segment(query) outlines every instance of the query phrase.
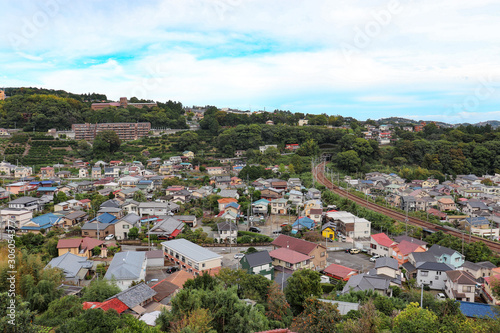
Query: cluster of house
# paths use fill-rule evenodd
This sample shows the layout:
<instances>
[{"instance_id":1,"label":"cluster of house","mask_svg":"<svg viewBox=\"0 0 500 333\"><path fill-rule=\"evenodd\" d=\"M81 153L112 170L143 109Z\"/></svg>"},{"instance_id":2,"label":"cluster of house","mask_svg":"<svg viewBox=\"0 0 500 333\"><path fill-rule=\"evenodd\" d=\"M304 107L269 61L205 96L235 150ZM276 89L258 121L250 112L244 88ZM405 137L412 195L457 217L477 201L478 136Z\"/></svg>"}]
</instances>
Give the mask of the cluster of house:
<instances>
[{"instance_id":1,"label":"cluster of house","mask_svg":"<svg viewBox=\"0 0 500 333\"><path fill-rule=\"evenodd\" d=\"M376 258L375 268L363 273L349 267L333 264L326 268L323 273L335 279L347 281L342 293L361 290L373 290L385 295L392 295L391 286L401 286L402 281L414 279L418 287L427 287L433 290L443 291L448 298L466 302L484 302L495 304L499 302L492 292L492 285L495 281L500 282L500 269L489 261L474 263L465 260L464 256L458 251L438 245L432 245L429 249L426 242L407 236L400 236L392 239L383 233L371 235L370 248L369 252Z\"/></svg>"},{"instance_id":2,"label":"cluster of house","mask_svg":"<svg viewBox=\"0 0 500 333\"><path fill-rule=\"evenodd\" d=\"M367 173L364 180L346 179L350 184L366 194L375 196L383 195L386 201L393 206L410 211L423 211L435 216L444 222L451 222L457 227L476 235L497 239L499 238L500 208L500 175L478 177L473 175L458 175L454 181L447 181L440 184L437 179L417 180L408 183L402 178L395 174L386 174L377 172ZM493 185L485 185L484 180L490 180Z\"/></svg>"},{"instance_id":3,"label":"cluster of house","mask_svg":"<svg viewBox=\"0 0 500 333\"><path fill-rule=\"evenodd\" d=\"M390 144L392 135L393 133L394 125L390 124L385 124L377 126L369 125L365 125L366 130L363 134L366 140L376 140L382 145L386 144ZM427 124L426 122L421 122L416 125L411 125L401 127L404 131L413 132L418 132L422 131Z\"/></svg>"}]
</instances>

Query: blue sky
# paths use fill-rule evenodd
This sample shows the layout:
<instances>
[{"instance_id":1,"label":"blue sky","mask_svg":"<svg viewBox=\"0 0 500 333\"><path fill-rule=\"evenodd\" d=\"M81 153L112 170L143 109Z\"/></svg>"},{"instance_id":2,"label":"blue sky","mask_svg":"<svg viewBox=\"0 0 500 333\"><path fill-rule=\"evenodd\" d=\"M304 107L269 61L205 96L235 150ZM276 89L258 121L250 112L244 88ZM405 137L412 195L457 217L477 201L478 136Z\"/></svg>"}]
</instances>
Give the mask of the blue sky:
<instances>
[{"instance_id":1,"label":"blue sky","mask_svg":"<svg viewBox=\"0 0 500 333\"><path fill-rule=\"evenodd\" d=\"M430 119L455 123L500 120L500 21L497 16L500 11L498 0L418 0L397 0L379 1L337 0L283 1L239 0L91 1L49 0L34 1L4 1L0 41L0 86L34 86L65 90L77 93L95 92L104 93L111 99L134 96L161 101L177 100L186 105L209 105L246 109L285 109L293 112L338 114L363 120L395 116L426 120Z\"/></svg>"}]
</instances>

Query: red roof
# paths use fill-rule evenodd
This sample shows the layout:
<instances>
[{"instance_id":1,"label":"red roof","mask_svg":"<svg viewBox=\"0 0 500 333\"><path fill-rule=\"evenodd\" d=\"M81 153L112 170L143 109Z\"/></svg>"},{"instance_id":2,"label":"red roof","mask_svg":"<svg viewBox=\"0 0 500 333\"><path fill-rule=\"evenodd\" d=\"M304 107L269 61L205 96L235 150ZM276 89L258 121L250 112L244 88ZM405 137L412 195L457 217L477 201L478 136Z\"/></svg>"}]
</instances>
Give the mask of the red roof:
<instances>
[{"instance_id":1,"label":"red roof","mask_svg":"<svg viewBox=\"0 0 500 333\"><path fill-rule=\"evenodd\" d=\"M293 264L305 261L309 259L312 259L312 257L308 256L296 251L286 248L280 248L270 252L269 254L271 258L274 258Z\"/></svg>"},{"instance_id":2,"label":"red roof","mask_svg":"<svg viewBox=\"0 0 500 333\"><path fill-rule=\"evenodd\" d=\"M233 202L237 203L238 201L236 199L232 198L220 198L222 199L218 199L218 203L219 203L223 204L221 203L227 204Z\"/></svg>"},{"instance_id":3,"label":"red roof","mask_svg":"<svg viewBox=\"0 0 500 333\"><path fill-rule=\"evenodd\" d=\"M60 239L58 242L57 247L58 249L67 248L77 248L80 246L82 239L80 238L74 238L70 239Z\"/></svg>"},{"instance_id":4,"label":"red roof","mask_svg":"<svg viewBox=\"0 0 500 333\"><path fill-rule=\"evenodd\" d=\"M102 303L98 308L102 309L105 311L112 309L116 310L118 313L122 313L128 309L128 306L126 305L121 301L117 298L113 298L109 300Z\"/></svg>"},{"instance_id":5,"label":"red roof","mask_svg":"<svg viewBox=\"0 0 500 333\"><path fill-rule=\"evenodd\" d=\"M92 201L89 199L83 199L79 201L82 203L88 203Z\"/></svg>"},{"instance_id":6,"label":"red roof","mask_svg":"<svg viewBox=\"0 0 500 333\"><path fill-rule=\"evenodd\" d=\"M413 252L418 248L421 247L421 246L415 243L410 242L406 241L402 241L402 242L397 245L396 245L401 253L404 255L407 255Z\"/></svg>"},{"instance_id":7,"label":"red roof","mask_svg":"<svg viewBox=\"0 0 500 333\"><path fill-rule=\"evenodd\" d=\"M128 309L128 306L126 305L118 299L114 298L104 302L84 302L83 304L83 308L84 310L93 309L101 309L105 311L112 309L116 310L118 313L122 313Z\"/></svg>"},{"instance_id":8,"label":"red roof","mask_svg":"<svg viewBox=\"0 0 500 333\"><path fill-rule=\"evenodd\" d=\"M354 269L339 265L335 264L332 264L325 268L323 272L328 275L334 278L339 278L347 281L350 277L351 276L357 274L357 271Z\"/></svg>"},{"instance_id":9,"label":"red roof","mask_svg":"<svg viewBox=\"0 0 500 333\"><path fill-rule=\"evenodd\" d=\"M287 248L298 252L307 255L313 251L317 246L323 246L317 244L300 239L292 237L285 235L279 235L271 244L274 246L281 248Z\"/></svg>"},{"instance_id":10,"label":"red roof","mask_svg":"<svg viewBox=\"0 0 500 333\"><path fill-rule=\"evenodd\" d=\"M396 243L388 237L385 233L379 233L377 234L371 235L371 237L376 243L389 248L390 247L394 244Z\"/></svg>"},{"instance_id":11,"label":"red roof","mask_svg":"<svg viewBox=\"0 0 500 333\"><path fill-rule=\"evenodd\" d=\"M181 233L182 230L178 229L174 230L171 234L171 237L174 238Z\"/></svg>"}]
</instances>

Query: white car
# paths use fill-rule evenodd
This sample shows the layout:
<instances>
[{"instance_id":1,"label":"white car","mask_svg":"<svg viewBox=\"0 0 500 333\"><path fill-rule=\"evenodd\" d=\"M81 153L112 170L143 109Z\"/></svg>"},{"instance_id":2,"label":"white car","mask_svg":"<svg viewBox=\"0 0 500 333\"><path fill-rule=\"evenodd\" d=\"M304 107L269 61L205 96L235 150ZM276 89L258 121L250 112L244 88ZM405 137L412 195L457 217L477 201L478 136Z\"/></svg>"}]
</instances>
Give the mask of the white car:
<instances>
[{"instance_id":1,"label":"white car","mask_svg":"<svg viewBox=\"0 0 500 333\"><path fill-rule=\"evenodd\" d=\"M239 260L243 258L244 256L244 254L242 253L237 253L234 255L234 259L238 259Z\"/></svg>"},{"instance_id":2,"label":"white car","mask_svg":"<svg viewBox=\"0 0 500 333\"><path fill-rule=\"evenodd\" d=\"M371 262L375 262L379 257L380 259L380 255L376 254L369 259Z\"/></svg>"},{"instance_id":3,"label":"white car","mask_svg":"<svg viewBox=\"0 0 500 333\"><path fill-rule=\"evenodd\" d=\"M110 234L104 238L106 239L104 240L110 240L114 239L115 235L114 237L114 234Z\"/></svg>"}]
</instances>

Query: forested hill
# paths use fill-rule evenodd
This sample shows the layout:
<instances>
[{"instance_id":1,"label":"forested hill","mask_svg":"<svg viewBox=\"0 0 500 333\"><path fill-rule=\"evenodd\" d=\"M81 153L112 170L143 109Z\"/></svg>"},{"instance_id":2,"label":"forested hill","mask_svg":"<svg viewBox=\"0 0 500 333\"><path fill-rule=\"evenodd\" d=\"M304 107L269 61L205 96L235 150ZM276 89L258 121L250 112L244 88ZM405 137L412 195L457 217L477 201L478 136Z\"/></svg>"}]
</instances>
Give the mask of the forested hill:
<instances>
[{"instance_id":1,"label":"forested hill","mask_svg":"<svg viewBox=\"0 0 500 333\"><path fill-rule=\"evenodd\" d=\"M163 103L158 102L158 107L139 109L133 106L122 108L111 107L95 111L90 108L90 99L99 98L106 101L106 96L101 94L88 94L78 95L61 91L33 88L6 88L6 95L10 97L0 103L0 127L7 128L21 128L26 131L45 131L52 128L60 130L70 129L72 124L86 122L94 123L99 122L151 122L153 127L188 128L184 115L183 103L170 101Z\"/></svg>"}]
</instances>

